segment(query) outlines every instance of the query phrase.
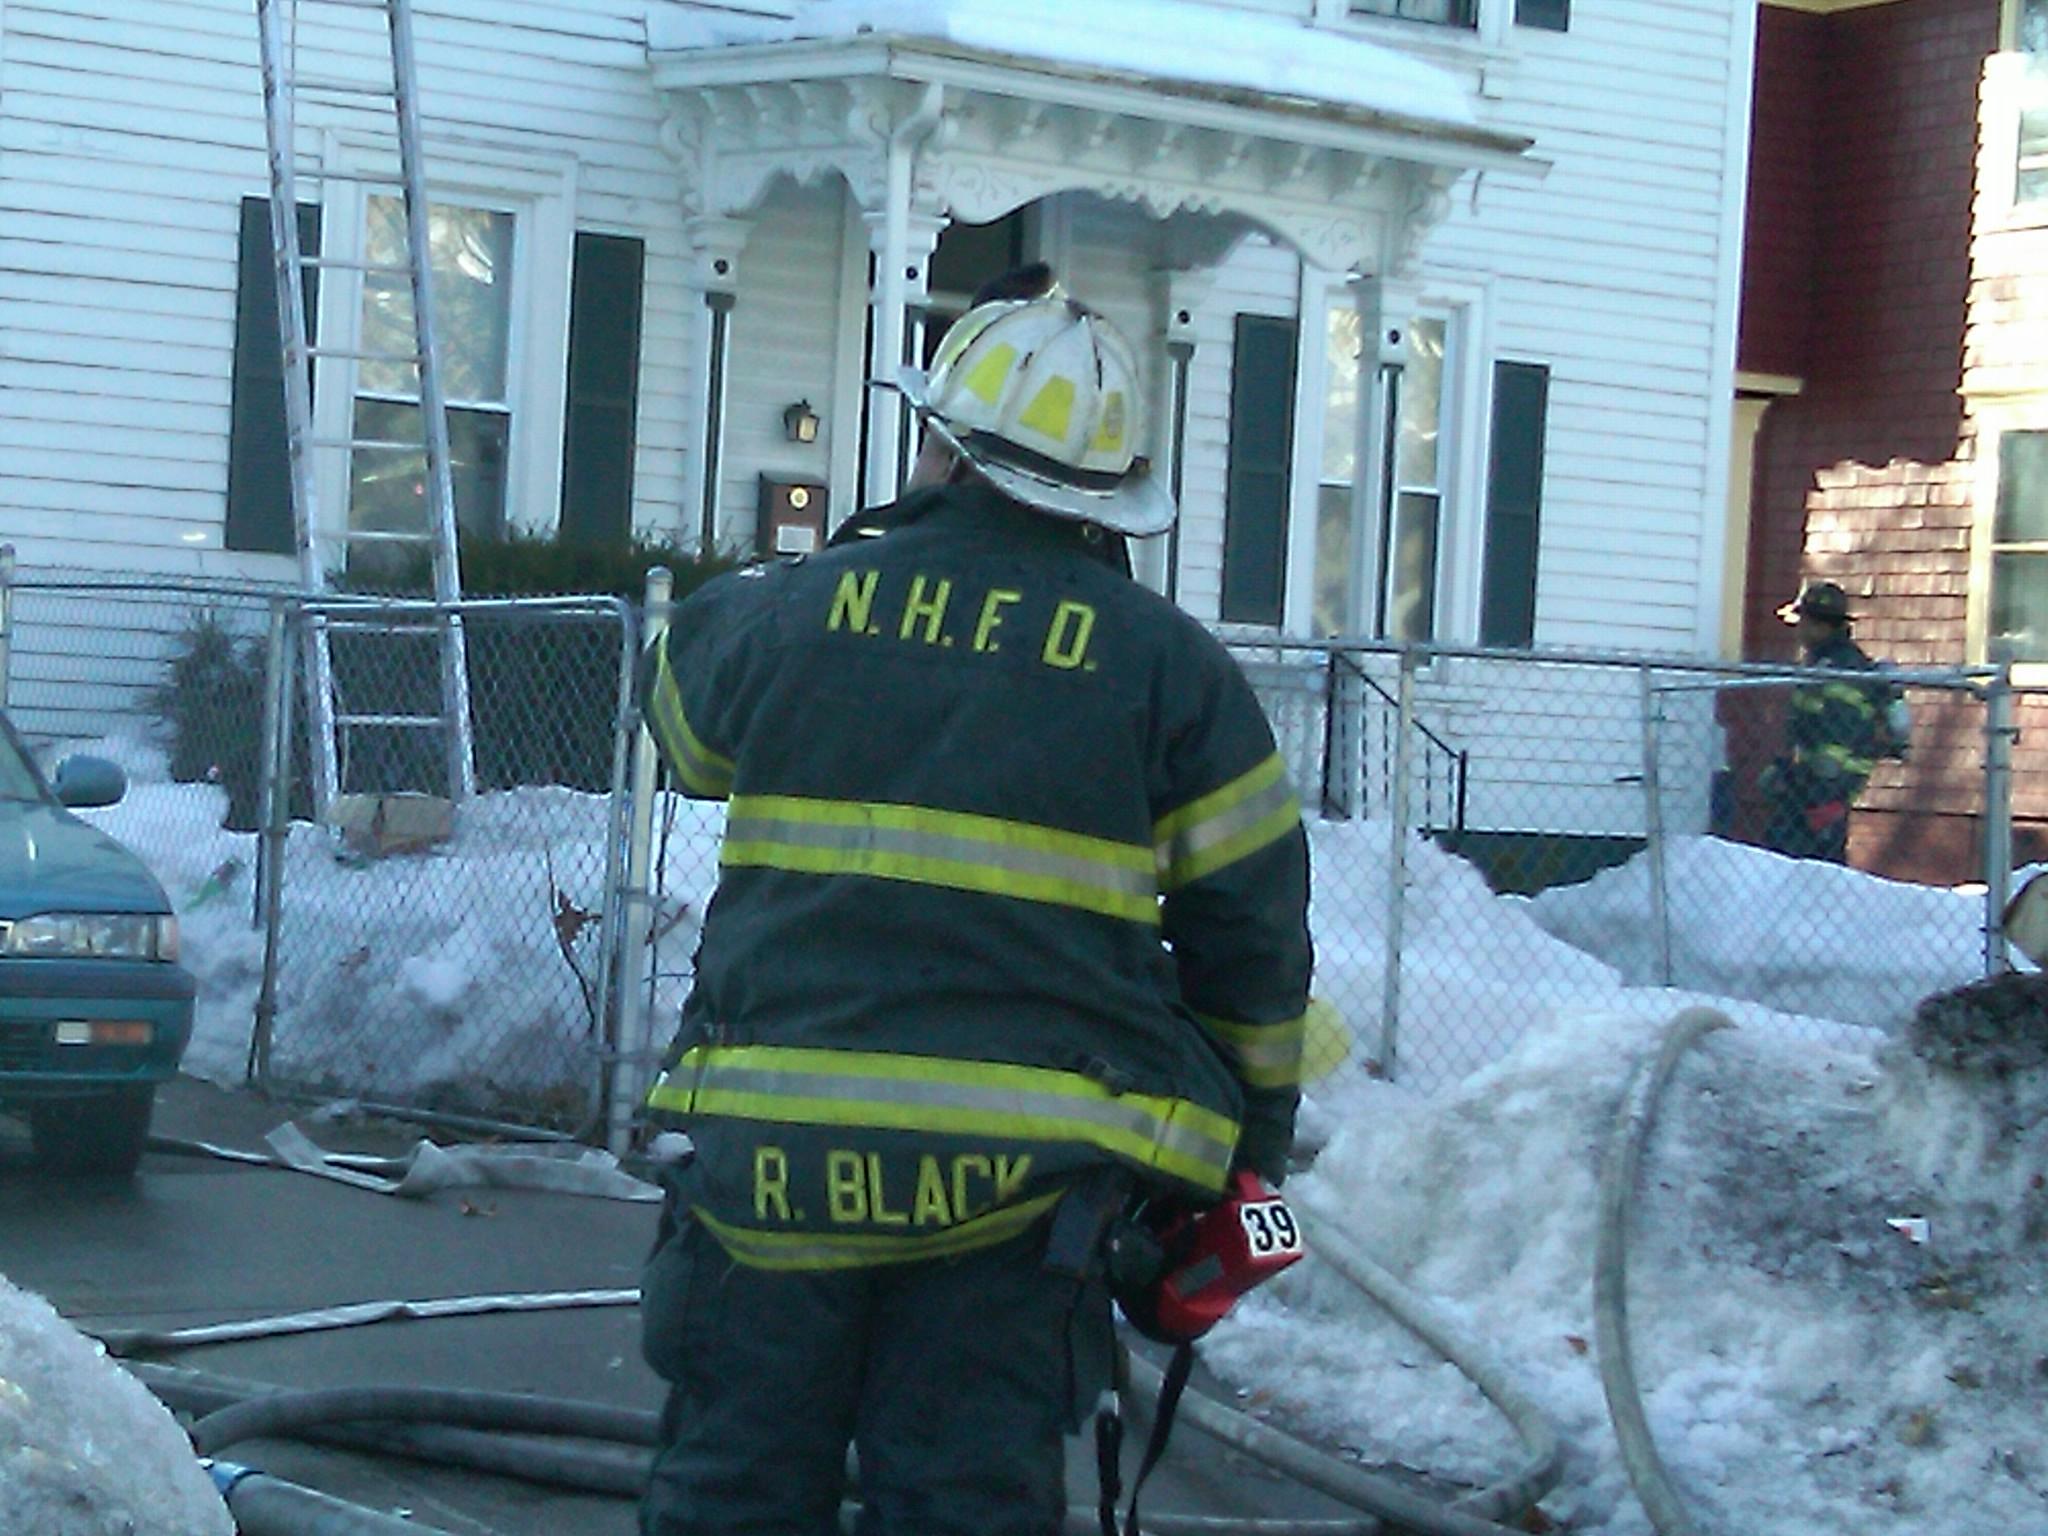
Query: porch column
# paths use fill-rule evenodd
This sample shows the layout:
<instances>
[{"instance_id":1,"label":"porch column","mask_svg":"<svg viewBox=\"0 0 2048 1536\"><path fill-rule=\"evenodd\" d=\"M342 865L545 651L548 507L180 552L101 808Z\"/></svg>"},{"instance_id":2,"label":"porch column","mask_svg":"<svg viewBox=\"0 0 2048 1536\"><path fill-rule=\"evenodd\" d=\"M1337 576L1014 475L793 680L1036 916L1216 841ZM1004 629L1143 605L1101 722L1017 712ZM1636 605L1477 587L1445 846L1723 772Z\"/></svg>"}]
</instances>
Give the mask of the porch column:
<instances>
[{"instance_id":1,"label":"porch column","mask_svg":"<svg viewBox=\"0 0 2048 1536\"><path fill-rule=\"evenodd\" d=\"M732 314L736 304L739 260L753 227L749 220L714 215L689 219L685 232L689 243L688 283L702 294L705 307L700 342L692 365L703 414L700 452L687 460L682 524L685 530L694 529L699 553L715 553L722 530L721 487Z\"/></svg>"},{"instance_id":2,"label":"porch column","mask_svg":"<svg viewBox=\"0 0 2048 1536\"><path fill-rule=\"evenodd\" d=\"M929 262L949 218L932 208L916 208L892 196L883 210L864 214L875 272L870 295L870 379L893 379L898 367L908 361L909 310L923 306L929 295ZM897 498L906 472L911 444L902 397L893 390L871 390L868 402L869 426L863 484L866 507L881 506Z\"/></svg>"},{"instance_id":3,"label":"porch column","mask_svg":"<svg viewBox=\"0 0 2048 1536\"><path fill-rule=\"evenodd\" d=\"M1215 268L1161 267L1152 274L1157 303L1164 316L1160 332L1165 365L1159 370L1151 448L1153 473L1166 486L1179 508L1184 481L1184 457L1191 369L1197 342L1196 320L1214 285ZM1171 600L1177 600L1182 528L1179 517L1164 536L1137 541L1134 551L1134 568L1139 579Z\"/></svg>"}]
</instances>

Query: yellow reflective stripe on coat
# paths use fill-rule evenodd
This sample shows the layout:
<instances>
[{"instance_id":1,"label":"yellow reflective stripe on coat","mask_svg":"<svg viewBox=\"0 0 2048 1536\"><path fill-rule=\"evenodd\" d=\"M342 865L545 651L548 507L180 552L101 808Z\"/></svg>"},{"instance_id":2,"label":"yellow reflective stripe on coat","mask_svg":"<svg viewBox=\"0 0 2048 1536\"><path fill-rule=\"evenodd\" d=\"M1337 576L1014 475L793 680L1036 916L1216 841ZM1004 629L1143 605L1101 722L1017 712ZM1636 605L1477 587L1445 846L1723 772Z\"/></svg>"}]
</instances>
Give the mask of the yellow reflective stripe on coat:
<instances>
[{"instance_id":1,"label":"yellow reflective stripe on coat","mask_svg":"<svg viewBox=\"0 0 2048 1536\"><path fill-rule=\"evenodd\" d=\"M649 1091L648 1108L677 1115L972 1136L1026 1142L1083 1144L1203 1189L1220 1192L1224 1186L1240 1128L1231 1118L1186 1100L1138 1093L1116 1093L1088 1076L1064 1070L916 1055L765 1046L697 1046L686 1052Z\"/></svg>"},{"instance_id":2,"label":"yellow reflective stripe on coat","mask_svg":"<svg viewBox=\"0 0 2048 1536\"><path fill-rule=\"evenodd\" d=\"M733 784L734 763L705 745L692 728L683 709L681 690L670 667L666 643L656 646L656 670L647 709L649 727L689 794L722 799L729 795Z\"/></svg>"},{"instance_id":3,"label":"yellow reflective stripe on coat","mask_svg":"<svg viewBox=\"0 0 2048 1536\"><path fill-rule=\"evenodd\" d=\"M1287 780L1283 759L1276 753L1242 776L1160 819L1154 827L1155 853L1161 884L1167 891L1185 886L1258 851L1281 839L1300 824L1300 806Z\"/></svg>"},{"instance_id":4,"label":"yellow reflective stripe on coat","mask_svg":"<svg viewBox=\"0 0 2048 1536\"><path fill-rule=\"evenodd\" d=\"M915 806L775 796L741 796L731 802L721 854L722 865L897 880L1067 906L1154 926L1160 922L1152 850L1036 825Z\"/></svg>"},{"instance_id":5,"label":"yellow reflective stripe on coat","mask_svg":"<svg viewBox=\"0 0 2048 1536\"><path fill-rule=\"evenodd\" d=\"M1838 743L1825 743L1801 755L1808 760L1817 759L1849 777L1866 778L1875 770L1875 759L1859 755L1853 749Z\"/></svg>"},{"instance_id":6,"label":"yellow reflective stripe on coat","mask_svg":"<svg viewBox=\"0 0 2048 1536\"><path fill-rule=\"evenodd\" d=\"M1195 1018L1225 1049L1235 1066L1238 1075L1247 1085L1257 1088L1283 1088L1299 1086L1303 1077L1303 1065L1307 1032L1307 1014L1268 1024L1250 1024L1198 1013Z\"/></svg>"},{"instance_id":7,"label":"yellow reflective stripe on coat","mask_svg":"<svg viewBox=\"0 0 2048 1536\"><path fill-rule=\"evenodd\" d=\"M751 1268L775 1270L817 1270L865 1267L948 1257L993 1246L1023 1233L1053 1209L1065 1191L1058 1191L985 1213L944 1231L909 1237L759 1231L719 1221L701 1207L693 1207L693 1213L735 1262Z\"/></svg>"}]
</instances>

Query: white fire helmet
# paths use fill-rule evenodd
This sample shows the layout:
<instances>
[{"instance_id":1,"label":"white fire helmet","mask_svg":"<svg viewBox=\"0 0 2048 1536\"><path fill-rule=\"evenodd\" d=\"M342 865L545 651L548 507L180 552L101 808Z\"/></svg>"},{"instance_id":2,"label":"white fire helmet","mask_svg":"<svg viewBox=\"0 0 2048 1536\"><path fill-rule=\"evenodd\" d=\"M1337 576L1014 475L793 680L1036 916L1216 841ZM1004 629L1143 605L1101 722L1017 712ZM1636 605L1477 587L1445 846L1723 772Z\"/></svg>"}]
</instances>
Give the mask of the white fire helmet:
<instances>
[{"instance_id":1,"label":"white fire helmet","mask_svg":"<svg viewBox=\"0 0 2048 1536\"><path fill-rule=\"evenodd\" d=\"M1175 504L1138 452L1145 435L1145 414L1136 360L1128 342L1105 318L1069 298L983 303L962 317L946 334L929 373L906 366L894 381L927 426L1006 496L1045 513L1139 536L1162 533L1175 521Z\"/></svg>"}]
</instances>

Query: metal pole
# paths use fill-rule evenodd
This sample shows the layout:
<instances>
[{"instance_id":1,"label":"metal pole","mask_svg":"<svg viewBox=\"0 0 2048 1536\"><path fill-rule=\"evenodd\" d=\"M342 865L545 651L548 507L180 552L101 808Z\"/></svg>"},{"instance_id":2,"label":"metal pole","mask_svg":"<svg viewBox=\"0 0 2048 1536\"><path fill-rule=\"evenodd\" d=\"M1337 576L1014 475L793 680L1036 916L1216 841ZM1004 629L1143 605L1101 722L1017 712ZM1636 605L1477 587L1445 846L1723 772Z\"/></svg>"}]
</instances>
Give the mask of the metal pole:
<instances>
[{"instance_id":1,"label":"metal pole","mask_svg":"<svg viewBox=\"0 0 2048 1536\"><path fill-rule=\"evenodd\" d=\"M287 626L284 599L273 597L269 605L262 725L262 758L260 792L259 836L251 917L252 928L261 928L268 908L267 891L275 872L276 849L269 834L277 818L277 801L289 801L289 749L281 740L278 722L281 680L286 666Z\"/></svg>"},{"instance_id":2,"label":"metal pole","mask_svg":"<svg viewBox=\"0 0 2048 1536\"><path fill-rule=\"evenodd\" d=\"M602 1044L614 1057L601 1057L593 1121L584 1127L581 1140L608 1126L611 1066L619 1043L619 1011L622 992L620 970L624 851L629 806L630 774L638 728L633 689L637 672L639 627L631 609L622 605L619 614L621 665L614 728L614 750L606 826L596 1027Z\"/></svg>"},{"instance_id":3,"label":"metal pole","mask_svg":"<svg viewBox=\"0 0 2048 1536\"><path fill-rule=\"evenodd\" d=\"M1661 800L1660 760L1661 752L1661 700L1655 689L1649 667L1639 668L1646 840L1650 888L1649 895L1651 929L1655 946L1657 984L1668 987L1674 983L1666 886L1666 856Z\"/></svg>"},{"instance_id":4,"label":"metal pole","mask_svg":"<svg viewBox=\"0 0 2048 1536\"><path fill-rule=\"evenodd\" d=\"M616 1155L629 1151L634 1117L644 1093L651 1042L648 989L642 983L640 971L647 964L652 902L651 879L654 804L659 763L654 742L643 721L635 727L631 782L625 881L620 903L622 926L618 955L618 1015L609 1104L607 1145ZM663 566L648 571L642 622L642 650L663 642L667 633L673 589L673 574Z\"/></svg>"},{"instance_id":5,"label":"metal pole","mask_svg":"<svg viewBox=\"0 0 2048 1536\"><path fill-rule=\"evenodd\" d=\"M0 544L0 708L5 708L8 701L8 689L11 666L12 617L12 591L15 574L15 548L10 544Z\"/></svg>"},{"instance_id":6,"label":"metal pole","mask_svg":"<svg viewBox=\"0 0 2048 1536\"><path fill-rule=\"evenodd\" d=\"M2017 739L2010 659L2004 659L1986 691L1986 744L1984 838L1985 922L1984 961L1986 976L2001 974L2010 968L2002 920L2009 898L2012 875L2012 830L2013 748Z\"/></svg>"},{"instance_id":7,"label":"metal pole","mask_svg":"<svg viewBox=\"0 0 2048 1536\"><path fill-rule=\"evenodd\" d=\"M267 797L263 842L270 875L263 885L264 950L262 976L244 1078L262 1088L269 1087L271 1053L277 1009L277 984L281 943L282 892L289 831L289 793L272 791ZM289 767L296 679L292 663L295 649L289 638L290 612L283 612L284 633L277 636L279 661L272 679L276 694L266 710L274 726L275 736L265 749L272 759ZM282 786L283 774L271 777L273 786ZM297 617L302 625L307 619L302 609Z\"/></svg>"},{"instance_id":8,"label":"metal pole","mask_svg":"<svg viewBox=\"0 0 2048 1536\"><path fill-rule=\"evenodd\" d=\"M1391 826L1389 860L1389 882L1379 1059L1383 1076L1393 1081L1397 1072L1408 856L1411 770L1416 652L1406 645L1401 651L1395 730L1393 777L1390 799Z\"/></svg>"},{"instance_id":9,"label":"metal pole","mask_svg":"<svg viewBox=\"0 0 2048 1536\"><path fill-rule=\"evenodd\" d=\"M1189 340L1168 343L1170 398L1168 442L1170 454L1170 489L1176 509L1180 506L1185 480L1184 462L1188 420L1188 387L1195 346ZM1177 602L1181 559L1181 519L1177 516L1168 530L1164 595L1171 601Z\"/></svg>"}]
</instances>

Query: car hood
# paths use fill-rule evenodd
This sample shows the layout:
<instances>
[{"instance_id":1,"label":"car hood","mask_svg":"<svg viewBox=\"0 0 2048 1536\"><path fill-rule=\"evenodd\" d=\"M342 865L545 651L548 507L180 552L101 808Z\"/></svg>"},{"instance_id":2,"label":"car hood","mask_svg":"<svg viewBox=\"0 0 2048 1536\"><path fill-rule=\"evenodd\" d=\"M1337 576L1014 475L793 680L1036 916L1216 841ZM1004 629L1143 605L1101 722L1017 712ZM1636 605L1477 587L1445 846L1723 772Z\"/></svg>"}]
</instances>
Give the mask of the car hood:
<instances>
[{"instance_id":1,"label":"car hood","mask_svg":"<svg viewBox=\"0 0 2048 1536\"><path fill-rule=\"evenodd\" d=\"M67 812L51 805L0 802L0 919L13 919L53 911L160 913L171 910L163 890L139 859L115 840Z\"/></svg>"}]
</instances>

